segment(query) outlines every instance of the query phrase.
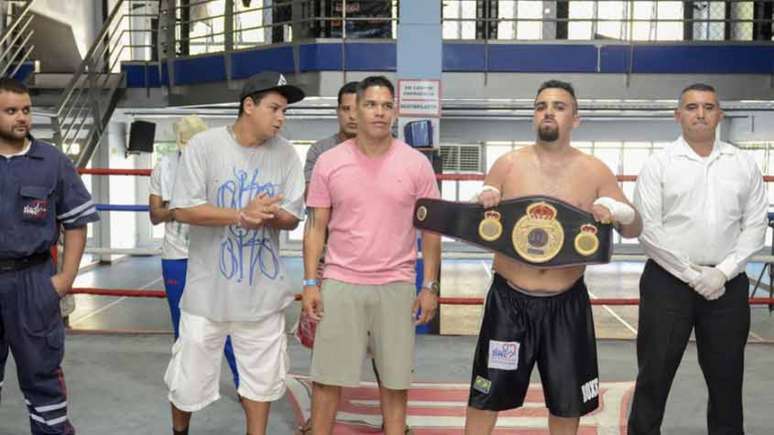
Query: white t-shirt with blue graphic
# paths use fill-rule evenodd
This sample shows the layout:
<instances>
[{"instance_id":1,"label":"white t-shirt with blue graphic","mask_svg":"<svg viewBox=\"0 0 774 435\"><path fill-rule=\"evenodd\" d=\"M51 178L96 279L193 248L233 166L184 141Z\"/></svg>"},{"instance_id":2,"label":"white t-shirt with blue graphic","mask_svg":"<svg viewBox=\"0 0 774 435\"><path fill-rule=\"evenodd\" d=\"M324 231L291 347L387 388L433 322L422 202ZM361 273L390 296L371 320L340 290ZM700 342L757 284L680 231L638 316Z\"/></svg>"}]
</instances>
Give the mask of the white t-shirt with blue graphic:
<instances>
[{"instance_id":1,"label":"white t-shirt with blue graphic","mask_svg":"<svg viewBox=\"0 0 774 435\"><path fill-rule=\"evenodd\" d=\"M293 301L294 291L280 257L279 244L279 230L266 227L250 230L235 226L207 226L191 225L188 267L181 308L187 312L216 321L256 321L283 309ZM280 207L299 218L303 216L304 178L302 164L293 146L284 138L277 136L254 148L243 147L234 141L225 126L208 130L193 137L183 153L174 185L171 208L189 208L208 203L214 206L226 208L240 208L245 206L255 197L264 192L271 196L280 194L285 195Z\"/></svg>"}]
</instances>

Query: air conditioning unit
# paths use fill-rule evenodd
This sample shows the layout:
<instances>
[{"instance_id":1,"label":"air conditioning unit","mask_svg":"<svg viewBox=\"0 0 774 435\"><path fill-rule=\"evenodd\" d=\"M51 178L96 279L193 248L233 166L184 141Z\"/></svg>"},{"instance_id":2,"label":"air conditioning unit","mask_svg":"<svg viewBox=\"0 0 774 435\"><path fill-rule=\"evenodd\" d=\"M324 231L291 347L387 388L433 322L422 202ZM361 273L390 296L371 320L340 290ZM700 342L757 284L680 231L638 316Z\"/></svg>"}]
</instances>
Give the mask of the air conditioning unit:
<instances>
[{"instance_id":1,"label":"air conditioning unit","mask_svg":"<svg viewBox=\"0 0 774 435\"><path fill-rule=\"evenodd\" d=\"M482 162L483 150L481 144L441 144L440 149L444 173L480 173L484 172L483 161Z\"/></svg>"}]
</instances>

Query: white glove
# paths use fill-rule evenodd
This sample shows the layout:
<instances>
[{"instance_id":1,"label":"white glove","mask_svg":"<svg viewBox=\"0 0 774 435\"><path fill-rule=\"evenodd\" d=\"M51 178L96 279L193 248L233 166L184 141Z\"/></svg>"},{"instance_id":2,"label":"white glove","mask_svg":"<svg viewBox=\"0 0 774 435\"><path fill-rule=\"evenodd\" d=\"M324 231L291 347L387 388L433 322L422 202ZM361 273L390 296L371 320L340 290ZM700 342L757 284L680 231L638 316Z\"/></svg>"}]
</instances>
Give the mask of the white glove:
<instances>
[{"instance_id":1,"label":"white glove","mask_svg":"<svg viewBox=\"0 0 774 435\"><path fill-rule=\"evenodd\" d=\"M725 285L727 278L724 273L715 267L699 266L700 276L692 282L690 284L696 291L708 300L715 300L724 294L725 290Z\"/></svg>"},{"instance_id":2,"label":"white glove","mask_svg":"<svg viewBox=\"0 0 774 435\"><path fill-rule=\"evenodd\" d=\"M628 204L614 199L610 197L598 197L593 203L593 205L599 205L607 208L610 212L614 222L617 222L625 225L633 223L636 215L634 208Z\"/></svg>"},{"instance_id":3,"label":"white glove","mask_svg":"<svg viewBox=\"0 0 774 435\"><path fill-rule=\"evenodd\" d=\"M495 206L500 203L501 198L501 194L500 190L493 186L489 185L484 185L478 193L474 197L472 202L477 202L481 204L484 208L490 208Z\"/></svg>"},{"instance_id":4,"label":"white glove","mask_svg":"<svg viewBox=\"0 0 774 435\"><path fill-rule=\"evenodd\" d=\"M713 301L719 298L725 294L726 288L725 290L725 285L721 286L718 290L714 292L709 294L706 298L707 300L712 301Z\"/></svg>"}]
</instances>

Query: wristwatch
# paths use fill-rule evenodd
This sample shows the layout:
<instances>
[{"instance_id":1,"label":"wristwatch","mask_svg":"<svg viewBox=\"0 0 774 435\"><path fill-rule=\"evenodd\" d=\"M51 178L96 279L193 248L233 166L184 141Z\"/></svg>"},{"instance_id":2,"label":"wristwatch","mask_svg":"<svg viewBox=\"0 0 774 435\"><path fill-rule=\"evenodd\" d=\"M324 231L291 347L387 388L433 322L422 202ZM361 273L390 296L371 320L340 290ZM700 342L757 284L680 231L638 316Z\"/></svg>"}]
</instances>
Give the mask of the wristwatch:
<instances>
[{"instance_id":1,"label":"wristwatch","mask_svg":"<svg viewBox=\"0 0 774 435\"><path fill-rule=\"evenodd\" d=\"M439 296L440 292L439 282L435 281L430 281L430 282L423 284L422 289L427 289L431 292L430 293L436 296Z\"/></svg>"},{"instance_id":2,"label":"wristwatch","mask_svg":"<svg viewBox=\"0 0 774 435\"><path fill-rule=\"evenodd\" d=\"M320 285L320 280L318 279L304 279L303 282L303 286L306 287L315 287Z\"/></svg>"}]
</instances>

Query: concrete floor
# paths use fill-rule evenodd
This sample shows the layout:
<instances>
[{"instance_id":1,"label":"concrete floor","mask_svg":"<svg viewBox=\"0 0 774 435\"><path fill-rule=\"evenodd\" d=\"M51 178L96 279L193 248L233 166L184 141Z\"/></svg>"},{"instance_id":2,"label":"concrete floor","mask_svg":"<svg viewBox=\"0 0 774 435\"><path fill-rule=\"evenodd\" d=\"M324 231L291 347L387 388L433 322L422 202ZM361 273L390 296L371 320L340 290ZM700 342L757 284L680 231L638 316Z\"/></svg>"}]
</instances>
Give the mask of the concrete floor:
<instances>
[{"instance_id":1,"label":"concrete floor","mask_svg":"<svg viewBox=\"0 0 774 435\"><path fill-rule=\"evenodd\" d=\"M171 433L166 389L162 379L169 357L172 337L159 335L70 335L68 339L64 368L69 392L69 414L81 435L127 434L162 434ZM466 383L470 377L471 357L475 343L475 337L420 336L417 341L416 381L426 383ZM696 362L695 347L690 344L672 389L662 433L680 435L705 434L706 394L703 381ZM745 412L747 434L771 435L774 422L770 412L774 405L774 377L770 375L774 362L774 348L767 344L750 344L747 348L747 368L745 380ZM221 399L194 416L191 433L219 435L244 434L244 419L228 374L224 369L221 381ZM603 384L614 382L633 382L636 374L634 345L631 341L615 340L601 340L598 345L601 380ZM17 388L14 365L10 360L0 408L0 435L16 435L28 433L27 419L23 399ZM287 395L272 406L269 434L292 434L298 419ZM308 375L310 353L293 342L290 347L291 373ZM599 433L620 433L616 427L600 428ZM448 434L460 433L449 429ZM507 433L523 433L515 430Z\"/></svg>"},{"instance_id":2,"label":"concrete floor","mask_svg":"<svg viewBox=\"0 0 774 435\"><path fill-rule=\"evenodd\" d=\"M69 393L70 415L80 434L170 434L169 409L162 377L169 359L172 340L166 300L80 296L70 324L76 329L96 331L91 333L71 333L68 337L64 367ZM765 307L753 309L753 330L747 350L745 385L746 431L752 435L774 433L771 411L774 407L774 346L766 342L774 337L774 322ZM631 385L636 375L634 333L628 326L636 329L636 307L594 307L599 337L620 337L625 339L600 339L598 346L602 385ZM466 384L469 380L475 337L468 335L418 336L415 380L443 390L450 384ZM697 362L694 345L690 344L672 389L662 434L705 434L706 390ZM152 257L135 257L82 274L75 285L114 288L161 289L159 259ZM244 420L229 376L225 371L221 383L222 399L194 416L191 434L244 434ZM591 268L588 273L589 288L596 297L634 297L642 265L635 263L615 263ZM445 261L443 278L445 295L481 295L487 284L488 262L479 260ZM28 434L27 416L22 397L17 388L14 363L9 359L0 413L0 435ZM287 396L273 404L269 434L292 434L301 417L295 405L304 398ZM477 307L468 307L453 324L453 310L446 309L442 316L442 332L454 332L451 326L464 320L469 323L458 334L473 334L478 321ZM310 352L290 340L291 374L308 375ZM609 426L600 425L594 433L621 433L618 422ZM301 280L300 261L293 259L289 262L292 275ZM458 434L457 430L448 428L438 431L418 431L418 434ZM502 433L548 433L538 427L536 432L505 428ZM103 334L100 330L136 331L136 334ZM298 306L288 309L289 325L297 315ZM464 411L464 402L456 403L457 422ZM421 411L411 418L420 425L424 418ZM364 369L364 380L370 379L370 370ZM518 426L526 417L513 419ZM376 433L372 429L361 433Z\"/></svg>"}]
</instances>

